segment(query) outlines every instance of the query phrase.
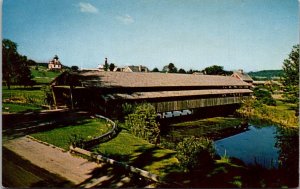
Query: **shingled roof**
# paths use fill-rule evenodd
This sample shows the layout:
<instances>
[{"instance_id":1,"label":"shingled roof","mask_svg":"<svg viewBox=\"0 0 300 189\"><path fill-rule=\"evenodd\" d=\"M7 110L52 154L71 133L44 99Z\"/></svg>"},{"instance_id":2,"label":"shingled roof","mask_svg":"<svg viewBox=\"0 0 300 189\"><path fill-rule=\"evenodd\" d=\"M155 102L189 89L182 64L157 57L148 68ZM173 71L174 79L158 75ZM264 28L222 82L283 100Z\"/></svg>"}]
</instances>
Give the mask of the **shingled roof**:
<instances>
[{"instance_id":1,"label":"shingled roof","mask_svg":"<svg viewBox=\"0 0 300 189\"><path fill-rule=\"evenodd\" d=\"M237 70L239 71L234 72L232 76L235 77L236 77L242 80L242 81L249 82L253 82L253 79L246 73L241 70Z\"/></svg>"},{"instance_id":2,"label":"shingled roof","mask_svg":"<svg viewBox=\"0 0 300 189\"><path fill-rule=\"evenodd\" d=\"M213 86L250 86L249 84L233 77L225 76L202 75L186 74L157 73L152 73L130 72L132 73L124 72L110 72L88 71L83 71L75 74L79 76L81 82L83 87L174 87Z\"/></svg>"}]
</instances>

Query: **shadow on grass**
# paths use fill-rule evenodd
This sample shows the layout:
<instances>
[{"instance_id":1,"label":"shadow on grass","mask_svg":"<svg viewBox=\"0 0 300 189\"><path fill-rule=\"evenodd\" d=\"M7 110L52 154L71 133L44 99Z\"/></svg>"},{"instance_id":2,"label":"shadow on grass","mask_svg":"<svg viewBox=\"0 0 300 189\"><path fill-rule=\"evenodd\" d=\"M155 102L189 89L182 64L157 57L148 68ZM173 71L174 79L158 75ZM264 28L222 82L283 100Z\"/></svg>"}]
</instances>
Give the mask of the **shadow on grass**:
<instances>
[{"instance_id":1,"label":"shadow on grass","mask_svg":"<svg viewBox=\"0 0 300 189\"><path fill-rule=\"evenodd\" d=\"M87 122L86 118L90 117L88 113L66 112L57 112L53 113L37 112L38 113L26 114L28 115L21 114L17 114L7 115L3 116L3 135L11 139L38 132L47 131L54 129L63 127L70 126L70 124L83 124ZM39 124L43 124L39 126Z\"/></svg>"},{"instance_id":2,"label":"shadow on grass","mask_svg":"<svg viewBox=\"0 0 300 189\"><path fill-rule=\"evenodd\" d=\"M197 170L193 170L189 172L172 172L168 174L166 178L168 182L159 187L166 187L171 188L179 186L183 188L241 188L239 187L248 188L263 188L267 187L271 188L292 187L298 187L297 173L291 177L286 171L279 169L268 169L261 166L257 164L253 165L245 165L241 160L234 158L230 158L230 162L220 162L216 161L212 164Z\"/></svg>"},{"instance_id":3,"label":"shadow on grass","mask_svg":"<svg viewBox=\"0 0 300 189\"><path fill-rule=\"evenodd\" d=\"M98 168L95 169L90 172L91 177L83 182L77 185L76 187L99 187L106 188L133 187L137 187L139 188L144 187L152 183L152 181L150 181L136 174L128 172L128 171L121 167L105 164L103 164L102 167Z\"/></svg>"}]
</instances>

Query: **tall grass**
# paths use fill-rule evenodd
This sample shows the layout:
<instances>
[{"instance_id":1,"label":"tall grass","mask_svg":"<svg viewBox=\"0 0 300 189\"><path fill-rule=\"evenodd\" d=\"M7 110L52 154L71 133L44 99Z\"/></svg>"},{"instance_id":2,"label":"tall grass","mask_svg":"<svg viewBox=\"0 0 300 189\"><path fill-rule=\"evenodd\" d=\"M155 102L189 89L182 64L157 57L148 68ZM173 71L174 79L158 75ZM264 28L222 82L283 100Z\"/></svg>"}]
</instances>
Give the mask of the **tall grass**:
<instances>
[{"instance_id":1,"label":"tall grass","mask_svg":"<svg viewBox=\"0 0 300 189\"><path fill-rule=\"evenodd\" d=\"M260 120L266 122L272 123L287 127L298 127L299 118L297 117L293 111L285 111L275 106L275 107L265 105L253 99L251 99L244 102L241 108L236 111L243 117L252 120L256 121Z\"/></svg>"}]
</instances>

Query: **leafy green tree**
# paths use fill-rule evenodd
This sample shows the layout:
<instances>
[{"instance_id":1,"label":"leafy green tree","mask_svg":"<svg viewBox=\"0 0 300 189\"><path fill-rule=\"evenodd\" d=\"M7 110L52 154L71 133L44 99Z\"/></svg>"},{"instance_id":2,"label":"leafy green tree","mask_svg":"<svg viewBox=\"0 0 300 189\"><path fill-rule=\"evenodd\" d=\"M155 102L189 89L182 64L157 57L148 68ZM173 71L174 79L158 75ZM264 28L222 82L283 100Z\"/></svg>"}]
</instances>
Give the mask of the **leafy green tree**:
<instances>
[{"instance_id":1,"label":"leafy green tree","mask_svg":"<svg viewBox=\"0 0 300 189\"><path fill-rule=\"evenodd\" d=\"M105 58L104 69L104 71L108 71L109 67L109 66L107 58Z\"/></svg>"},{"instance_id":2,"label":"leafy green tree","mask_svg":"<svg viewBox=\"0 0 300 189\"><path fill-rule=\"evenodd\" d=\"M283 65L283 73L282 82L284 86L284 90L285 94L284 96L287 101L294 103L299 103L299 44L294 46L293 46L292 50L290 53L288 58L284 60Z\"/></svg>"},{"instance_id":3,"label":"leafy green tree","mask_svg":"<svg viewBox=\"0 0 300 189\"><path fill-rule=\"evenodd\" d=\"M226 71L224 71L223 66L212 65L214 66L206 67L203 71L204 73L208 75L222 75L226 74Z\"/></svg>"},{"instance_id":4,"label":"leafy green tree","mask_svg":"<svg viewBox=\"0 0 300 189\"><path fill-rule=\"evenodd\" d=\"M196 70L191 69L186 72L188 74L193 74L194 72L198 72L200 71Z\"/></svg>"},{"instance_id":5,"label":"leafy green tree","mask_svg":"<svg viewBox=\"0 0 300 189\"><path fill-rule=\"evenodd\" d=\"M112 64L109 64L109 70L112 71L113 71L115 67L116 67L114 63L110 63Z\"/></svg>"},{"instance_id":6,"label":"leafy green tree","mask_svg":"<svg viewBox=\"0 0 300 189\"><path fill-rule=\"evenodd\" d=\"M178 71L178 73L184 73L185 75L186 71L184 69L180 68Z\"/></svg>"},{"instance_id":7,"label":"leafy green tree","mask_svg":"<svg viewBox=\"0 0 300 189\"><path fill-rule=\"evenodd\" d=\"M170 73L177 73L177 69L175 65L173 63L169 63L169 64L163 67L163 72Z\"/></svg>"},{"instance_id":8,"label":"leafy green tree","mask_svg":"<svg viewBox=\"0 0 300 189\"><path fill-rule=\"evenodd\" d=\"M153 72L159 72L159 70L156 66L152 71Z\"/></svg>"},{"instance_id":9,"label":"leafy green tree","mask_svg":"<svg viewBox=\"0 0 300 189\"><path fill-rule=\"evenodd\" d=\"M130 132L136 136L140 138L146 139L148 141L153 144L157 145L159 142L160 136L160 132L159 125L156 120L156 113L155 109L152 105L148 103L144 103L136 106L134 112L128 115L125 119L125 123L127 128L130 128Z\"/></svg>"},{"instance_id":10,"label":"leafy green tree","mask_svg":"<svg viewBox=\"0 0 300 189\"><path fill-rule=\"evenodd\" d=\"M197 168L201 168L202 167L211 165L213 163L213 159L215 152L213 141L207 138L197 138L193 136L192 137L184 138L182 142L179 142L176 148L177 154L177 158L179 161L182 168L186 171L190 171Z\"/></svg>"},{"instance_id":11,"label":"leafy green tree","mask_svg":"<svg viewBox=\"0 0 300 189\"><path fill-rule=\"evenodd\" d=\"M74 71L78 71L79 69L79 67L77 66L71 66L71 70Z\"/></svg>"},{"instance_id":12,"label":"leafy green tree","mask_svg":"<svg viewBox=\"0 0 300 189\"><path fill-rule=\"evenodd\" d=\"M54 101L52 93L50 86L44 86L43 85L42 90L44 93L44 100L45 104L49 105L51 107L54 103Z\"/></svg>"},{"instance_id":13,"label":"leafy green tree","mask_svg":"<svg viewBox=\"0 0 300 189\"><path fill-rule=\"evenodd\" d=\"M255 88L253 91L253 95L255 96L257 100L264 104L274 106L276 105L276 102L272 96L271 92L264 88Z\"/></svg>"},{"instance_id":14,"label":"leafy green tree","mask_svg":"<svg viewBox=\"0 0 300 189\"><path fill-rule=\"evenodd\" d=\"M17 44L14 42L8 39L3 39L2 42L2 52L3 74L3 79L8 87L9 90L12 83L13 84L17 84L27 86L32 86L35 82L32 80L33 76L32 77L28 64L32 61L28 61L26 56L24 56L20 55L17 51Z\"/></svg>"}]
</instances>

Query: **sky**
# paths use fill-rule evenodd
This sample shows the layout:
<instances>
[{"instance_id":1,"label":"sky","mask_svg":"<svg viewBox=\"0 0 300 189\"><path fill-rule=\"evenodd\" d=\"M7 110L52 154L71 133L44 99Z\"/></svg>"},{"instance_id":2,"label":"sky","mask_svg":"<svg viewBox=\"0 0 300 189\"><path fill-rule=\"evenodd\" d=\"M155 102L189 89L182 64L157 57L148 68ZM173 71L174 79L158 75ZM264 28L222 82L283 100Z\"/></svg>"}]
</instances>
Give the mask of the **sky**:
<instances>
[{"instance_id":1,"label":"sky","mask_svg":"<svg viewBox=\"0 0 300 189\"><path fill-rule=\"evenodd\" d=\"M283 62L288 56L293 46L299 43L299 17L298 12L299 4L298 0L2 0L2 38L9 39L17 43L19 53L38 62L47 62L57 55L62 63L67 66L75 65L81 68L96 68L99 64L103 64L106 56L109 63L113 63L118 66L135 65L144 65L151 69L155 67L161 69L169 63L174 63L177 68L201 70L209 66L216 65L223 66L225 70L231 71L241 69L248 71L268 70L281 69Z\"/></svg>"}]
</instances>

